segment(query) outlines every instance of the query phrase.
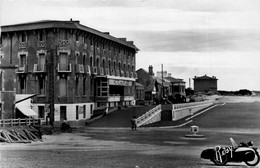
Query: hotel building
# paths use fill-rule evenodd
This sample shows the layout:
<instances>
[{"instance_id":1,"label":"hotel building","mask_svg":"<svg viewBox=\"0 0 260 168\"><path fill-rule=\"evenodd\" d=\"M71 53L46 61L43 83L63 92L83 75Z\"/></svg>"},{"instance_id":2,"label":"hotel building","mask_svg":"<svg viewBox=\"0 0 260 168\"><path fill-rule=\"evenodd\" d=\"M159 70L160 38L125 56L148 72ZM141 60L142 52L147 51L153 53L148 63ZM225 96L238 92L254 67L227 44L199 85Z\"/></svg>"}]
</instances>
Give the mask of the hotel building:
<instances>
[{"instance_id":1,"label":"hotel building","mask_svg":"<svg viewBox=\"0 0 260 168\"><path fill-rule=\"evenodd\" d=\"M61 121L66 120L71 121L88 119L95 115L95 111L102 111L109 112L119 106L127 106L134 102L135 98L135 83L136 75L135 71L136 65L136 55L138 48L134 45L132 41L127 41L126 38L116 38L112 36L107 32L101 32L83 25L78 21L56 21L49 20L42 21L3 26L1 28L0 55L0 60L2 65L6 64L11 65L16 67L15 74L15 90L16 94L37 94L33 99L33 109L40 118L45 118L52 107L54 111L54 121ZM2 76L8 76L7 71L1 70ZM18 109L23 113L24 109Z\"/></svg>"}]
</instances>

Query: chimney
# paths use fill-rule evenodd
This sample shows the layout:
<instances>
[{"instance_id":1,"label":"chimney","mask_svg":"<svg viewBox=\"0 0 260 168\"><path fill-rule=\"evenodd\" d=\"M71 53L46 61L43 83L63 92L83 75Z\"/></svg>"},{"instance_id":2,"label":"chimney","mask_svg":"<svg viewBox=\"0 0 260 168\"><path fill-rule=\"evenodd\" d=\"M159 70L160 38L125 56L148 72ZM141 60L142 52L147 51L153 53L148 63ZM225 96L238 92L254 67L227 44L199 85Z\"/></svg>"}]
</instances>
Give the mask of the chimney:
<instances>
[{"instance_id":1,"label":"chimney","mask_svg":"<svg viewBox=\"0 0 260 168\"><path fill-rule=\"evenodd\" d=\"M150 76L154 76L153 69L152 65L149 65L148 70L148 72Z\"/></svg>"}]
</instances>

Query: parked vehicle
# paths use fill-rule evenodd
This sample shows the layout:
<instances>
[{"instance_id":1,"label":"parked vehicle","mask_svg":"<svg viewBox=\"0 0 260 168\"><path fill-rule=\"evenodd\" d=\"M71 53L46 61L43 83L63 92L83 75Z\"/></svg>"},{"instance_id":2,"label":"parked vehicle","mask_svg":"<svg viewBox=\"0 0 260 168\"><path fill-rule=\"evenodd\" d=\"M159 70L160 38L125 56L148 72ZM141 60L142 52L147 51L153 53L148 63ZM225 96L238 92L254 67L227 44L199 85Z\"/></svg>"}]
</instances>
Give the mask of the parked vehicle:
<instances>
[{"instance_id":1,"label":"parked vehicle","mask_svg":"<svg viewBox=\"0 0 260 168\"><path fill-rule=\"evenodd\" d=\"M215 146L214 148L210 148L202 151L201 156L201 158L211 160L214 164L219 166L223 166L227 164L227 162L244 162L249 166L256 166L259 162L259 154L256 147L253 147L253 143L254 142L250 141L247 143L241 142L238 146L232 137L230 140L232 144L232 146L227 147Z\"/></svg>"}]
</instances>

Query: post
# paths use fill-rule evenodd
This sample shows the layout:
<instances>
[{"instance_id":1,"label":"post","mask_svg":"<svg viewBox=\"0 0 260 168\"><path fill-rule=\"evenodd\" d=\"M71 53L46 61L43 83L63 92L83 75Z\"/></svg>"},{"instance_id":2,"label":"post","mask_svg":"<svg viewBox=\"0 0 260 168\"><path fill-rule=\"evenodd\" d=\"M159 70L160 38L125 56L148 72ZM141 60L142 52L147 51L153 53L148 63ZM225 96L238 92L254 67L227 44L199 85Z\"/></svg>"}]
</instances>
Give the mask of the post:
<instances>
[{"instance_id":1,"label":"post","mask_svg":"<svg viewBox=\"0 0 260 168\"><path fill-rule=\"evenodd\" d=\"M21 123L20 118L18 118L18 124L20 127Z\"/></svg>"},{"instance_id":2,"label":"post","mask_svg":"<svg viewBox=\"0 0 260 168\"><path fill-rule=\"evenodd\" d=\"M164 99L164 87L163 74L163 64L161 64L162 72L162 99Z\"/></svg>"}]
</instances>

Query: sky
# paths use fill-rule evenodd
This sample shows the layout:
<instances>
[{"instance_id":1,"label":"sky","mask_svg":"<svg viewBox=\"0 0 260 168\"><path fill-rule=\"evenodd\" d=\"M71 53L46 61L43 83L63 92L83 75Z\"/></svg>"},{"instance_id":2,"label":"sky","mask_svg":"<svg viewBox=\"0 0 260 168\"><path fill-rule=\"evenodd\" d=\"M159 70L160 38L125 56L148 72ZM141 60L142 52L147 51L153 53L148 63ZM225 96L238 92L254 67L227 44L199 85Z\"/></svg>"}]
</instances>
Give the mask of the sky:
<instances>
[{"instance_id":1,"label":"sky","mask_svg":"<svg viewBox=\"0 0 260 168\"><path fill-rule=\"evenodd\" d=\"M71 18L74 20L79 20L81 24L85 25L103 32L110 32L111 35L117 37L125 37L130 41L134 41L134 43L140 50L136 56L136 69L142 68L148 71L148 66L152 65L155 73L160 70L163 63L163 68L174 77L186 80L186 87L189 87L189 79L195 76L204 76L202 75L215 76L218 78L218 90L237 90L241 89L260 90L260 0L152 0L0 0L0 25L6 25L27 22L42 20L68 20Z\"/></svg>"}]
</instances>

